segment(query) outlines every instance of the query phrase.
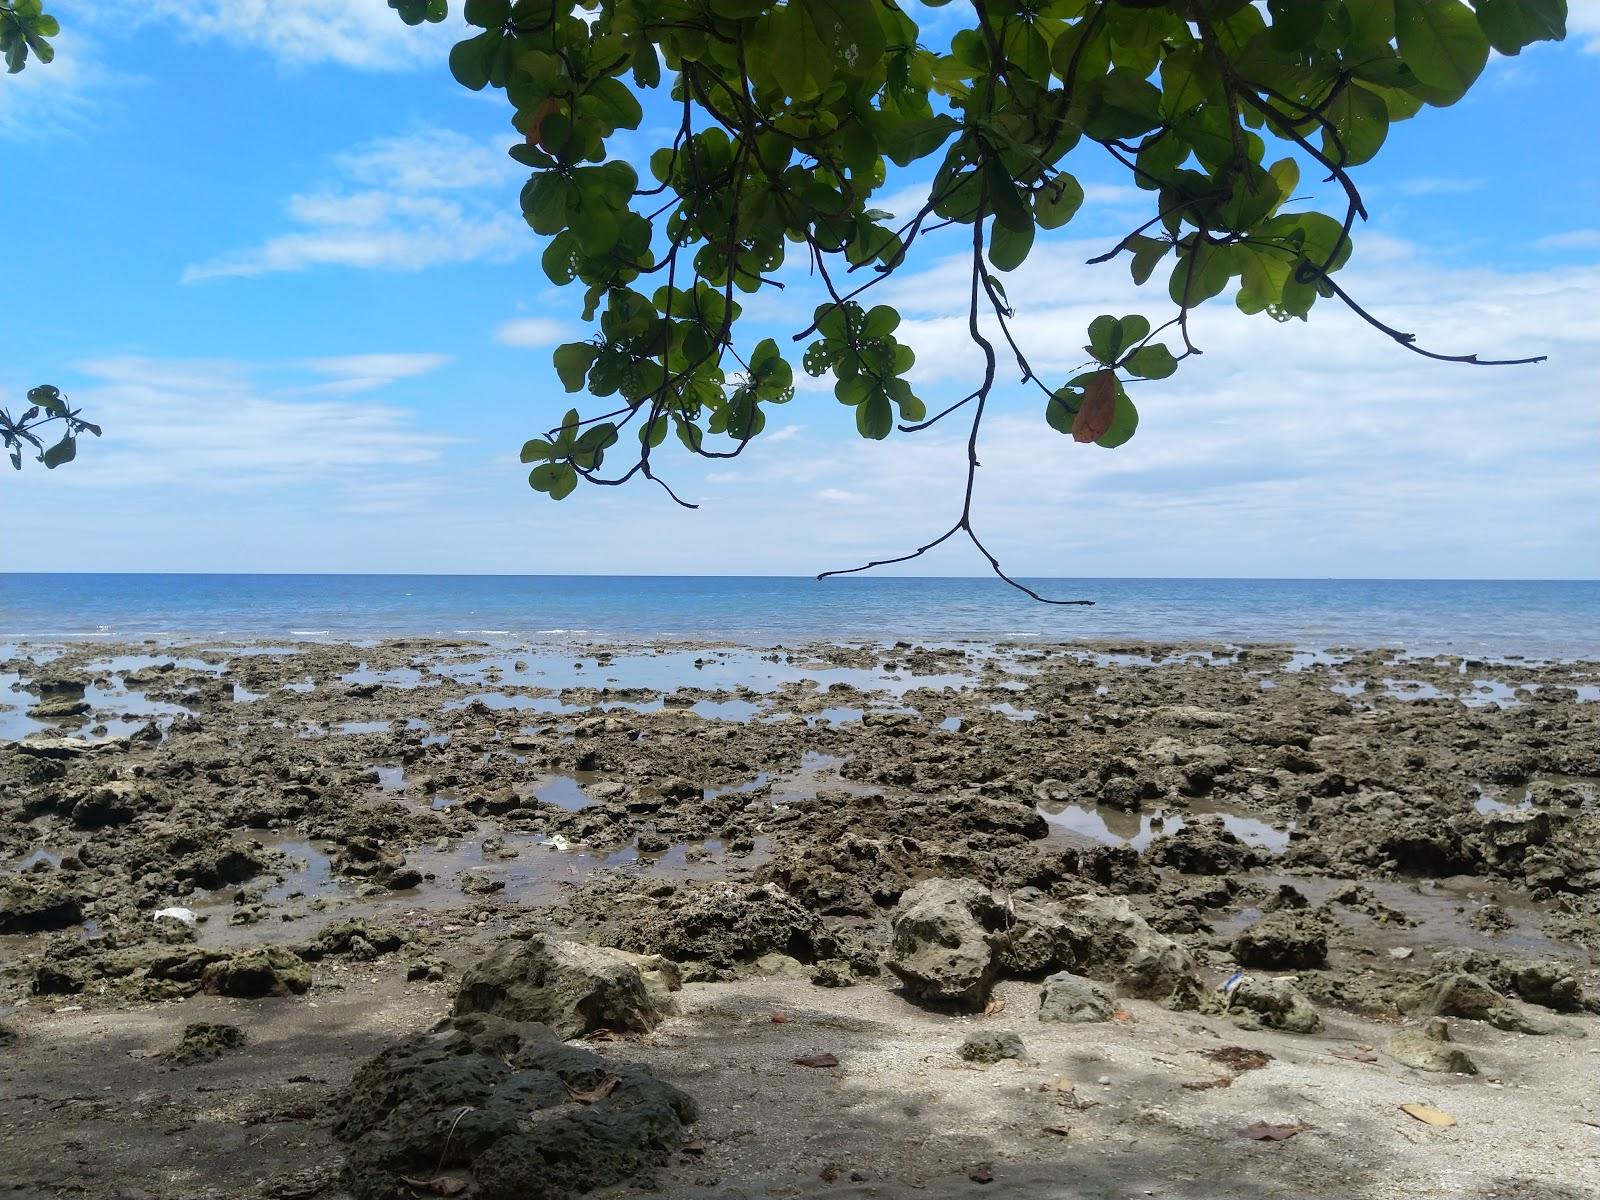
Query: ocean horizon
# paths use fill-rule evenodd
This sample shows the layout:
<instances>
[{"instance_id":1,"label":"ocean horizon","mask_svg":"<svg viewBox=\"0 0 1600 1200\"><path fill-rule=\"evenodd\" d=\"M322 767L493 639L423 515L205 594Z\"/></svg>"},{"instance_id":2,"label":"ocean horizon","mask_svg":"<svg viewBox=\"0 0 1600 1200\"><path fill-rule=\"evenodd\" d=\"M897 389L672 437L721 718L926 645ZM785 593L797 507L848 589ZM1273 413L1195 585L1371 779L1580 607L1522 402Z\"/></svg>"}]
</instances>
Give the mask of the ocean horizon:
<instances>
[{"instance_id":1,"label":"ocean horizon","mask_svg":"<svg viewBox=\"0 0 1600 1200\"><path fill-rule=\"evenodd\" d=\"M1093 608L1040 604L991 577L867 576L816 580L808 576L722 576L82 573L0 573L0 639L13 640L340 640L394 637L470 637L503 642L718 641L767 646L799 641L1096 641L1286 643L1307 649L1391 647L1409 652L1574 659L1600 657L1600 580L1477 580L1103 578L1025 580L1048 597L1095 600Z\"/></svg>"}]
</instances>

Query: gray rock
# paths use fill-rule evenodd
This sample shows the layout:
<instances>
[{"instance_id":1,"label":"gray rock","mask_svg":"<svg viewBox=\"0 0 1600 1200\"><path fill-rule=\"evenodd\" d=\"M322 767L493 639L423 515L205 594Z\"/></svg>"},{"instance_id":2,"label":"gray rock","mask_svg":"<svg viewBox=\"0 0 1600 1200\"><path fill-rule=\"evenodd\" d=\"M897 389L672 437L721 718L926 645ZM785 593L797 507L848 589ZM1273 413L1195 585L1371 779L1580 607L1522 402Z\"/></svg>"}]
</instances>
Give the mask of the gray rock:
<instances>
[{"instance_id":1,"label":"gray rock","mask_svg":"<svg viewBox=\"0 0 1600 1200\"><path fill-rule=\"evenodd\" d=\"M1065 972L1060 972L1047 978L1041 987L1039 1017L1040 1021L1068 1023L1088 1023L1110 1020L1115 1009L1112 995L1091 980Z\"/></svg>"},{"instance_id":2,"label":"gray rock","mask_svg":"<svg viewBox=\"0 0 1600 1200\"><path fill-rule=\"evenodd\" d=\"M676 1009L670 993L679 987L676 969L663 959L538 936L505 944L465 972L453 1008L457 1015L483 1011L511 1021L540 1021L561 1038L575 1038L602 1027L621 1032L646 1032Z\"/></svg>"},{"instance_id":3,"label":"gray rock","mask_svg":"<svg viewBox=\"0 0 1600 1200\"><path fill-rule=\"evenodd\" d=\"M24 877L0 886L0 933L25 933L63 929L82 922L83 912L79 900L54 881L34 882Z\"/></svg>"},{"instance_id":4,"label":"gray rock","mask_svg":"<svg viewBox=\"0 0 1600 1200\"><path fill-rule=\"evenodd\" d=\"M254 998L272 995L302 994L310 988L312 981L311 970L300 957L285 947L275 946L257 946L205 965L200 976L200 989L218 995Z\"/></svg>"},{"instance_id":5,"label":"gray rock","mask_svg":"<svg viewBox=\"0 0 1600 1200\"><path fill-rule=\"evenodd\" d=\"M1285 1032L1306 1034L1318 1032L1324 1027L1317 1010L1289 977L1258 979L1246 978L1234 990L1231 1001L1232 1008L1254 1016L1259 1025Z\"/></svg>"},{"instance_id":6,"label":"gray rock","mask_svg":"<svg viewBox=\"0 0 1600 1200\"><path fill-rule=\"evenodd\" d=\"M1515 969L1511 979L1512 986L1520 997L1526 1001L1563 1012L1600 1011L1600 1004L1588 994L1568 964L1555 961L1539 961L1525 964Z\"/></svg>"},{"instance_id":7,"label":"gray rock","mask_svg":"<svg viewBox=\"0 0 1600 1200\"><path fill-rule=\"evenodd\" d=\"M1526 1015L1478 975L1458 971L1438 975L1400 997L1399 1006L1404 1012L1420 1016L1449 1016L1484 1021L1499 1029L1515 1032L1538 1034L1555 1032L1554 1026Z\"/></svg>"},{"instance_id":8,"label":"gray rock","mask_svg":"<svg viewBox=\"0 0 1600 1200\"><path fill-rule=\"evenodd\" d=\"M1447 1024L1442 1019L1434 1018L1422 1029L1409 1029L1400 1031L1384 1045L1383 1052L1403 1065L1422 1071L1461 1074L1477 1074L1476 1065L1466 1052L1451 1042Z\"/></svg>"},{"instance_id":9,"label":"gray rock","mask_svg":"<svg viewBox=\"0 0 1600 1200\"><path fill-rule=\"evenodd\" d=\"M1115 983L1118 993L1143 998L1167 998L1183 992L1194 967L1191 955L1170 939L1152 929L1145 920L1133 911L1127 898L1083 894L1059 904L1062 936L1070 953L1059 960L1060 967L1105 982Z\"/></svg>"},{"instance_id":10,"label":"gray rock","mask_svg":"<svg viewBox=\"0 0 1600 1200\"><path fill-rule=\"evenodd\" d=\"M340 1183L359 1200L385 1200L408 1191L406 1178L444 1173L470 1175L469 1193L483 1200L559 1200L624 1181L664 1164L682 1144L696 1113L692 1100L639 1065L606 1060L585 1049L564 1045L543 1025L511 1023L483 1013L446 1019L431 1030L394 1045L359 1067L349 1087L335 1099L334 1134L349 1146Z\"/></svg>"},{"instance_id":11,"label":"gray rock","mask_svg":"<svg viewBox=\"0 0 1600 1200\"><path fill-rule=\"evenodd\" d=\"M917 884L903 894L892 919L893 939L888 966L903 983L908 994L917 1001L976 1011L983 1006L995 976L994 953L1006 912L991 890L973 881L934 879Z\"/></svg>"},{"instance_id":12,"label":"gray rock","mask_svg":"<svg viewBox=\"0 0 1600 1200\"><path fill-rule=\"evenodd\" d=\"M1327 936L1325 926L1316 918L1288 911L1280 911L1263 917L1242 931L1231 946L1235 957L1242 966L1269 969L1304 969L1325 966L1327 955Z\"/></svg>"},{"instance_id":13,"label":"gray rock","mask_svg":"<svg viewBox=\"0 0 1600 1200\"><path fill-rule=\"evenodd\" d=\"M960 1057L966 1061L984 1064L992 1064L1006 1059L1021 1060L1026 1058L1025 1047L1019 1035L1013 1031L985 1030L973 1034L966 1039L959 1051Z\"/></svg>"}]
</instances>

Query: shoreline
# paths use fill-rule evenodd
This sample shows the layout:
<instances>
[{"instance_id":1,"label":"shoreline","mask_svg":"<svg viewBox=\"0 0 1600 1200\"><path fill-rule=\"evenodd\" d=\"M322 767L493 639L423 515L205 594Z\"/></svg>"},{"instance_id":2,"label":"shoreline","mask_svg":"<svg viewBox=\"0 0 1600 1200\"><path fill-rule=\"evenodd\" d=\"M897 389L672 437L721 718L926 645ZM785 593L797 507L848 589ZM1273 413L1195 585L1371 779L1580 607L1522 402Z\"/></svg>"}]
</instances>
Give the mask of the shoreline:
<instances>
[{"instance_id":1,"label":"shoreline","mask_svg":"<svg viewBox=\"0 0 1600 1200\"><path fill-rule=\"evenodd\" d=\"M505 648L462 638L251 646L76 643L44 663L0 662L0 726L44 725L0 754L0 1029L13 1031L0 1102L20 1176L46 1195L122 1182L173 1198L207 1194L185 1174L198 1158L226 1196L338 1195L341 1154L322 1117L364 1057L447 1013L462 977L506 938L551 935L669 960L684 982L676 1017L601 1052L649 1065L700 1101L703 1151L669 1161L655 1195L971 1195L971 1164L986 1161L1009 1194L1047 1198L1059 1173L1103 1153L1108 1195L1123 1195L1115 1165L1146 1140L1159 1150L1133 1172L1162 1195L1189 1196L1180 1163L1238 1174L1241 1196L1480 1195L1437 1185L1454 1164L1503 1162L1529 1190L1572 1176L1571 1113L1600 1118L1584 1080L1600 1030L1600 709L1597 665L1508 661L1482 673L1459 658L1401 658L1388 649L1309 657L1280 644L1218 654L1216 644L718 645L705 642ZM1111 904L1188 965L1184 995L1119 997L1126 1023L1055 1026L1038 1019L1041 967L1000 969L991 1017L919 1004L893 972L896 916L908 893L926 883L987 890L1030 913ZM1451 1012L1448 1025L1479 1076L1429 1075L1368 1051L1422 1020L1411 997L1461 973L1485 980L1511 1027ZM1280 1013L1219 1009L1217 987L1239 966L1315 1010L1318 1032L1291 1032ZM180 1069L167 1058L187 1022L237 1024L246 1044L211 1064ZM1433 1101L1464 1120L1460 1138L1414 1141L1391 1117L1398 1097ZM976 1067L956 1053L964 1036L987 1027L1018 1032L1030 1058ZM1291 1118L1316 1127L1279 1149L1242 1154L1238 1127ZM225 990L243 960L308 990L256 997ZM1203 1054L1233 1043L1270 1055L1267 1069L1220 1075ZM92 1072L122 1108L81 1113L71 1102ZM1074 1079L1087 1106L1067 1111L1040 1088L1059 1075ZM790 1061L825 1049L843 1065L817 1073ZM103 1149L97 1165L62 1150L87 1136ZM318 1170L316 1190L294 1192L289 1168ZM1109 982L1117 968L1091 956L1076 966Z\"/></svg>"}]
</instances>

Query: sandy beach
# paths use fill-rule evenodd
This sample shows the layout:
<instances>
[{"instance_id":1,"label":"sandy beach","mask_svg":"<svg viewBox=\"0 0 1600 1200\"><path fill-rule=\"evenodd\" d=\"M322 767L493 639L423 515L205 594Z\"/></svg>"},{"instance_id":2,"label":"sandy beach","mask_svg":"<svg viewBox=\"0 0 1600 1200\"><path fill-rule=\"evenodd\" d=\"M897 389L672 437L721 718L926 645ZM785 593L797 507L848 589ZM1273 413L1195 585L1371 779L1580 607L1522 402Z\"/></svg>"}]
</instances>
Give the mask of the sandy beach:
<instances>
[{"instance_id":1,"label":"sandy beach","mask_svg":"<svg viewBox=\"0 0 1600 1200\"><path fill-rule=\"evenodd\" d=\"M1215 1196L1219 1178L1239 1197L1600 1196L1600 970L1600 663L1404 657L1392 651L1153 645L509 645L416 639L356 644L26 644L1 665L0 879L0 1195L288 1198L380 1194L361 1160L358 1067L447 1017L507 947L567 945L632 954L652 1007L634 1030L582 1022L571 1039L630 1079L637 1063L691 1100L627 1178L604 1180L600 1196ZM436 1162L393 1175L388 1195L496 1195L500 1184L445 1137ZM569 1195L584 1180L553 1150L542 1194ZM577 1089L571 1107L604 1119L614 1098ZM1401 1110L1446 1113L1448 1127Z\"/></svg>"}]
</instances>

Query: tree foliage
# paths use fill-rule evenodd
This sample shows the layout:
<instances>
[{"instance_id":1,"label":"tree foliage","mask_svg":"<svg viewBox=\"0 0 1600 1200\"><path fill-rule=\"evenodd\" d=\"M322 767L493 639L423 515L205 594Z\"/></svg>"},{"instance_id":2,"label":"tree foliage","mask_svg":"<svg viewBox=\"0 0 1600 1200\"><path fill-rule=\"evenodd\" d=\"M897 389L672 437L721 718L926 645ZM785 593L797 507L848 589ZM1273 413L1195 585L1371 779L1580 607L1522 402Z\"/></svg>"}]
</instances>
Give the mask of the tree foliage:
<instances>
[{"instance_id":1,"label":"tree foliage","mask_svg":"<svg viewBox=\"0 0 1600 1200\"><path fill-rule=\"evenodd\" d=\"M1565 34L1565 2L1557 0L1015 0L970 0L948 45L929 47L911 11L888 0L466 0L464 18L481 31L454 46L449 65L465 87L503 89L522 139L509 153L532 172L520 198L527 224L548 240L541 265L552 283L580 286L592 336L554 351L563 386L603 401L592 414L576 408L522 450L533 488L561 500L581 481L611 486L639 476L661 482L656 453L670 435L700 457L735 457L764 430L769 408L792 399L795 367L828 381L867 439L927 428L959 411L968 423L968 470L960 513L946 531L899 561L963 534L1002 572L974 529L972 499L982 421L1004 353L1038 394L1047 425L1082 442L1118 447L1139 424L1133 394L1198 352L1188 318L1197 305L1229 293L1244 313L1303 320L1319 300L1343 303L1402 345L1432 357L1477 362L1475 355L1438 355L1365 311L1334 278L1350 257L1354 224L1368 215L1353 170L1379 154L1392 124L1461 99L1494 49L1507 54ZM1160 283L1172 308L1158 325L1140 314L1098 316L1087 329L1085 368L1069 379L1040 378L1015 336L1003 277L1026 261L1040 232L1069 225L1085 200L1070 166L1111 162L1149 196L1151 216L1092 262L1123 261L1137 283ZM969 394L931 417L907 377L915 354L897 335L900 314L869 296L936 231L955 228L971 264L966 327L985 364ZM742 297L785 286L775 273L798 260L822 292L798 357L771 339L741 338ZM640 93L659 88L669 94L677 128L648 158L649 179L612 151L616 132L641 127ZM930 194L915 213L894 215L875 204L896 169L931 168ZM1323 212L1296 199L1303 164L1338 183L1343 211ZM443 18L442 0L389 0L409 23Z\"/></svg>"}]
</instances>

